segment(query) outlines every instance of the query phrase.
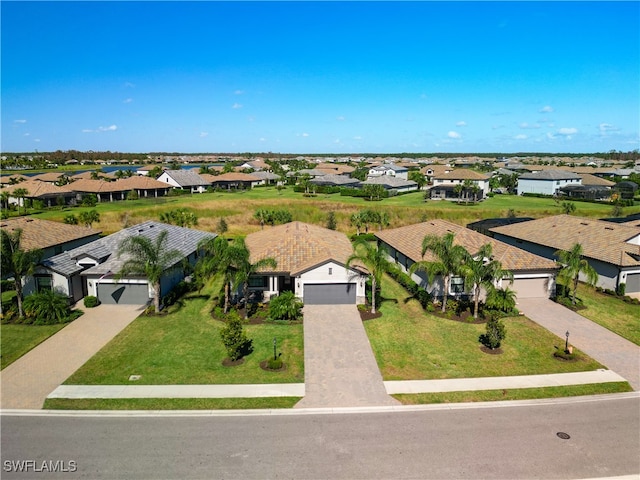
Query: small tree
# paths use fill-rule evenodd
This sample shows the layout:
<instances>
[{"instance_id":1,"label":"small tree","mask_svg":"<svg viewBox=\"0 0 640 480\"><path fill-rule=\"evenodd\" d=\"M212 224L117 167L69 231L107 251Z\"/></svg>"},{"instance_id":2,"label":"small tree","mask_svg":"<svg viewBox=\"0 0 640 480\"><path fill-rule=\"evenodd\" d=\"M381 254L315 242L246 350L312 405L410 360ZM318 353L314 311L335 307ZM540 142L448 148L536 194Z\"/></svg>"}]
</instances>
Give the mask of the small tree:
<instances>
[{"instance_id":1,"label":"small tree","mask_svg":"<svg viewBox=\"0 0 640 480\"><path fill-rule=\"evenodd\" d=\"M486 333L479 336L479 341L488 348L493 350L499 348L502 342L506 337L506 330L503 322L499 320L498 315L492 314L486 324Z\"/></svg>"},{"instance_id":2,"label":"small tree","mask_svg":"<svg viewBox=\"0 0 640 480\"><path fill-rule=\"evenodd\" d=\"M92 224L100 222L100 217L99 213L95 210L91 210L87 211L79 213L79 221L85 225L86 227L91 228Z\"/></svg>"},{"instance_id":3,"label":"small tree","mask_svg":"<svg viewBox=\"0 0 640 480\"><path fill-rule=\"evenodd\" d=\"M19 199L18 204L18 213L20 212L19 207L23 205L25 213L26 213L26 204L25 200L26 198L29 194L28 190L25 188L18 188L13 191L13 195Z\"/></svg>"},{"instance_id":4,"label":"small tree","mask_svg":"<svg viewBox=\"0 0 640 480\"><path fill-rule=\"evenodd\" d=\"M24 311L29 323L37 325L49 325L61 323L65 323L68 319L70 311L66 296L49 290L44 290L40 292L32 294L26 297L24 301Z\"/></svg>"},{"instance_id":5,"label":"small tree","mask_svg":"<svg viewBox=\"0 0 640 480\"><path fill-rule=\"evenodd\" d=\"M219 235L224 235L228 230L228 225L225 218L221 217L217 225L216 230Z\"/></svg>"},{"instance_id":6,"label":"small tree","mask_svg":"<svg viewBox=\"0 0 640 480\"><path fill-rule=\"evenodd\" d=\"M377 289L381 284L382 276L390 267L390 263L387 258L387 253L385 249L381 247L379 248L373 244L364 240L360 239L354 243L354 253L347 258L346 267L350 267L355 262L360 262L369 270L371 279L372 289L372 313L376 314L376 293Z\"/></svg>"},{"instance_id":7,"label":"small tree","mask_svg":"<svg viewBox=\"0 0 640 480\"><path fill-rule=\"evenodd\" d=\"M63 220L63 221L65 224L74 225L78 225L79 221L77 217L73 214L68 214L67 216L66 214Z\"/></svg>"},{"instance_id":8,"label":"small tree","mask_svg":"<svg viewBox=\"0 0 640 480\"><path fill-rule=\"evenodd\" d=\"M97 200L98 202L97 196L94 194L88 194L83 196L81 204L86 207L95 207L97 204Z\"/></svg>"},{"instance_id":9,"label":"small tree","mask_svg":"<svg viewBox=\"0 0 640 480\"><path fill-rule=\"evenodd\" d=\"M137 191L135 190L131 190L127 192L126 196L126 200L137 200L139 199L139 195Z\"/></svg>"},{"instance_id":10,"label":"small tree","mask_svg":"<svg viewBox=\"0 0 640 480\"><path fill-rule=\"evenodd\" d=\"M580 274L583 274L587 284L594 286L598 279L598 274L583 256L583 249L581 243L575 243L569 251L561 250L554 252L561 266L558 276L561 280L565 281L567 285L571 284L572 292L572 305L576 306L576 295Z\"/></svg>"},{"instance_id":11,"label":"small tree","mask_svg":"<svg viewBox=\"0 0 640 480\"><path fill-rule=\"evenodd\" d=\"M576 210L575 202L565 201L561 203L561 207L564 213L568 215L573 214Z\"/></svg>"},{"instance_id":12,"label":"small tree","mask_svg":"<svg viewBox=\"0 0 640 480\"><path fill-rule=\"evenodd\" d=\"M269 303L269 317L274 320L281 320L290 321L298 319L301 315L302 306L303 306L302 302L292 291L286 291L276 297L271 299Z\"/></svg>"},{"instance_id":13,"label":"small tree","mask_svg":"<svg viewBox=\"0 0 640 480\"><path fill-rule=\"evenodd\" d=\"M228 356L233 362L253 352L252 340L248 338L243 327L242 321L236 312L232 312L227 319L226 325L220 331L220 335Z\"/></svg>"},{"instance_id":14,"label":"small tree","mask_svg":"<svg viewBox=\"0 0 640 480\"><path fill-rule=\"evenodd\" d=\"M485 301L485 306L490 310L494 310L506 313L512 312L515 308L516 304L516 292L508 288L496 288L490 290Z\"/></svg>"},{"instance_id":15,"label":"small tree","mask_svg":"<svg viewBox=\"0 0 640 480\"><path fill-rule=\"evenodd\" d=\"M334 211L329 211L327 215L327 217L326 228L332 230L336 230L337 226L336 218L335 213Z\"/></svg>"}]
</instances>

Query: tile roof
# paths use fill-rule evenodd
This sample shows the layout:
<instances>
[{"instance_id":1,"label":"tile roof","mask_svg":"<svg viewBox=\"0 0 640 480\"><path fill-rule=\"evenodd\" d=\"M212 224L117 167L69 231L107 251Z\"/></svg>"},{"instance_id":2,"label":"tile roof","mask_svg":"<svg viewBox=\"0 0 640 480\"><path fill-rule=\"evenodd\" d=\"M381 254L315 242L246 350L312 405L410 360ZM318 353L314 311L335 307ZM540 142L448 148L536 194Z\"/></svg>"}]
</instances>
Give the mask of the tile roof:
<instances>
[{"instance_id":1,"label":"tile roof","mask_svg":"<svg viewBox=\"0 0 640 480\"><path fill-rule=\"evenodd\" d=\"M268 171L256 171L249 174L252 176L258 179L263 180L278 180L282 177L272 172Z\"/></svg>"},{"instance_id":2,"label":"tile roof","mask_svg":"<svg viewBox=\"0 0 640 480\"><path fill-rule=\"evenodd\" d=\"M615 182L587 173L580 173L579 175L582 179L582 185L591 185L611 187L615 185Z\"/></svg>"},{"instance_id":3,"label":"tile roof","mask_svg":"<svg viewBox=\"0 0 640 480\"><path fill-rule=\"evenodd\" d=\"M51 196L66 195L72 195L72 192L68 186L69 185L61 186L57 186L51 183L40 181L24 181L14 185L8 185L2 188L11 194L17 189L26 189L29 194L25 195L29 198L35 198Z\"/></svg>"},{"instance_id":4,"label":"tile roof","mask_svg":"<svg viewBox=\"0 0 640 480\"><path fill-rule=\"evenodd\" d=\"M541 180L548 181L570 179L580 179L579 175L575 173L558 169L549 169L543 170L537 172L527 173L520 175L519 179L530 180Z\"/></svg>"},{"instance_id":5,"label":"tile roof","mask_svg":"<svg viewBox=\"0 0 640 480\"><path fill-rule=\"evenodd\" d=\"M389 175L380 175L382 176L368 178L366 181L361 182L361 185L382 185L386 188L396 188L417 186L416 182L411 180L407 180L393 176Z\"/></svg>"},{"instance_id":6,"label":"tile roof","mask_svg":"<svg viewBox=\"0 0 640 480\"><path fill-rule=\"evenodd\" d=\"M163 176L166 175L172 179L182 187L201 186L206 186L210 184L204 179L195 171L191 169L186 170L182 169L180 170L166 170L163 172Z\"/></svg>"},{"instance_id":7,"label":"tile roof","mask_svg":"<svg viewBox=\"0 0 640 480\"><path fill-rule=\"evenodd\" d=\"M558 215L512 225L494 228L492 232L523 240L559 250L570 250L573 245L579 242L582 246L585 257L594 259L619 266L640 266L640 227L626 224L619 224L598 220L567 215ZM635 244L626 243L631 240L635 241Z\"/></svg>"},{"instance_id":8,"label":"tile roof","mask_svg":"<svg viewBox=\"0 0 640 480\"><path fill-rule=\"evenodd\" d=\"M238 172L228 172L216 176L208 174L201 175L208 180L211 179L211 181L207 184L213 184L217 182L231 182L235 181L246 182L257 182L261 180L261 178L252 173L253 174L249 174Z\"/></svg>"},{"instance_id":9,"label":"tile roof","mask_svg":"<svg viewBox=\"0 0 640 480\"><path fill-rule=\"evenodd\" d=\"M442 220L436 219L429 221L398 228L375 232L376 237L402 253L415 262L423 260L421 255L422 241L426 235L443 236L448 233L454 233L455 237L454 243L461 245L471 254L476 253L482 245L489 243L492 247L492 251L494 259L501 262L503 268L514 273L523 271L544 270L556 269L556 264L551 260L535 255L459 225ZM428 251L423 259L430 262L436 259Z\"/></svg>"},{"instance_id":10,"label":"tile roof","mask_svg":"<svg viewBox=\"0 0 640 480\"><path fill-rule=\"evenodd\" d=\"M12 175L4 176L0 177L0 184L10 184L13 178L13 181L22 181L29 180L31 177L25 175L19 174L14 174Z\"/></svg>"},{"instance_id":11,"label":"tile roof","mask_svg":"<svg viewBox=\"0 0 640 480\"><path fill-rule=\"evenodd\" d=\"M103 262L84 271L83 274L94 274L101 275L118 272L126 259L125 255L118 259L117 252L121 241L130 236L141 235L154 241L161 232L166 230L168 234L167 249L177 249L185 257L196 251L199 242L203 239L216 236L216 234L152 221L147 221L119 231L113 234L77 248L68 251L45 260L41 263L52 270L68 276L78 273L84 269L76 264L77 259L85 255Z\"/></svg>"},{"instance_id":12,"label":"tile roof","mask_svg":"<svg viewBox=\"0 0 640 480\"><path fill-rule=\"evenodd\" d=\"M18 229L22 229L21 245L25 250L38 249L44 249L76 240L100 234L102 232L84 226L64 224L64 223L34 218L21 217L3 220L0 223L0 228L9 232L12 232Z\"/></svg>"},{"instance_id":13,"label":"tile roof","mask_svg":"<svg viewBox=\"0 0 640 480\"><path fill-rule=\"evenodd\" d=\"M260 259L271 257L278 261L275 271L290 273L293 277L309 269L332 260L340 264L345 264L348 258L353 252L352 244L345 234L314 225L296 221L282 225L266 228L248 235L245 241L251 253L251 261L254 262Z\"/></svg>"},{"instance_id":14,"label":"tile roof","mask_svg":"<svg viewBox=\"0 0 640 480\"><path fill-rule=\"evenodd\" d=\"M343 175L335 174L327 174L327 175L316 177L310 180L310 183L314 184L323 185L331 185L335 186L346 185L355 185L361 182L357 179L353 178Z\"/></svg>"},{"instance_id":15,"label":"tile roof","mask_svg":"<svg viewBox=\"0 0 640 480\"><path fill-rule=\"evenodd\" d=\"M480 173L474 170L461 168L442 173L437 173L434 175L434 179L441 180L467 180L465 179L474 180L487 180L489 176Z\"/></svg>"},{"instance_id":16,"label":"tile roof","mask_svg":"<svg viewBox=\"0 0 640 480\"><path fill-rule=\"evenodd\" d=\"M36 175L31 177L32 180L46 182L56 182L62 177L68 176L66 173L58 172L48 172Z\"/></svg>"},{"instance_id":17,"label":"tile roof","mask_svg":"<svg viewBox=\"0 0 640 480\"><path fill-rule=\"evenodd\" d=\"M162 189L166 190L172 188L167 184L146 176L134 176L113 181L82 179L73 182L67 186L71 190L78 192L100 193L121 192L135 190L151 190Z\"/></svg>"}]
</instances>

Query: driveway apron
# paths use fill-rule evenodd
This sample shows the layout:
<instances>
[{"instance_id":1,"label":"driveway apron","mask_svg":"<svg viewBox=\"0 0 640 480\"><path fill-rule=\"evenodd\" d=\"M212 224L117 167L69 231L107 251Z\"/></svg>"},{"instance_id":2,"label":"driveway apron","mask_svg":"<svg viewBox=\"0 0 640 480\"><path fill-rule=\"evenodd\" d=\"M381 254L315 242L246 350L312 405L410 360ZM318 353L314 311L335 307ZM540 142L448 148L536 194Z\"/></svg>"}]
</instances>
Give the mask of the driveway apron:
<instances>
[{"instance_id":1,"label":"driveway apron","mask_svg":"<svg viewBox=\"0 0 640 480\"><path fill-rule=\"evenodd\" d=\"M524 298L518 300L517 308L529 318L563 339L567 331L570 333L569 342L593 358L629 381L634 390L640 390L640 347L603 327L556 303L551 300L542 298Z\"/></svg>"},{"instance_id":2,"label":"driveway apron","mask_svg":"<svg viewBox=\"0 0 640 480\"><path fill-rule=\"evenodd\" d=\"M400 403L388 395L357 309L354 305L305 305L304 312L305 397L297 404L296 408L350 407L392 405L396 405Z\"/></svg>"},{"instance_id":3,"label":"driveway apron","mask_svg":"<svg viewBox=\"0 0 640 480\"><path fill-rule=\"evenodd\" d=\"M7 367L0 373L1 393L0 408L5 409L40 409L48 395L137 317L145 307L137 305L103 305L89 309L79 305L75 307L85 311L84 315L71 323Z\"/></svg>"}]
</instances>

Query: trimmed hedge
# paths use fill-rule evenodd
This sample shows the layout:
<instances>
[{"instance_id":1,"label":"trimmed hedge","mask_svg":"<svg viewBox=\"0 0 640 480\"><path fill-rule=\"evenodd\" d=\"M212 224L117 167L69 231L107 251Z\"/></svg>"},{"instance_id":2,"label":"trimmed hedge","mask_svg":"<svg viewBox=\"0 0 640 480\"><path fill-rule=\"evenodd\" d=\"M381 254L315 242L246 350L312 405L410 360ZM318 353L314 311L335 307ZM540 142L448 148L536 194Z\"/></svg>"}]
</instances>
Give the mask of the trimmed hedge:
<instances>
[{"instance_id":1,"label":"trimmed hedge","mask_svg":"<svg viewBox=\"0 0 640 480\"><path fill-rule=\"evenodd\" d=\"M432 302L432 296L427 291L412 280L410 276L406 274L396 267L397 268L391 268L387 273L396 281L406 289L408 293L420 303L422 307L426 309Z\"/></svg>"}]
</instances>

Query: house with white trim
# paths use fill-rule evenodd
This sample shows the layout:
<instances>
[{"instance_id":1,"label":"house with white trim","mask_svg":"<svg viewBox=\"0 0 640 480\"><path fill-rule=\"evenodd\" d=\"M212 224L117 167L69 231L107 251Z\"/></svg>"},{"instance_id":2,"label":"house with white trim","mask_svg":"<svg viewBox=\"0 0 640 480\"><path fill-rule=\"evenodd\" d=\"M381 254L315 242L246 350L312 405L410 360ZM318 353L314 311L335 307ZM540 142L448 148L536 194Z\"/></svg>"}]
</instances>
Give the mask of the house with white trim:
<instances>
[{"instance_id":1,"label":"house with white trim","mask_svg":"<svg viewBox=\"0 0 640 480\"><path fill-rule=\"evenodd\" d=\"M557 195L561 188L574 185L582 185L582 178L578 174L568 171L557 169L547 169L535 172L522 174L518 177L517 194L521 195L526 193L530 194Z\"/></svg>"}]
</instances>

